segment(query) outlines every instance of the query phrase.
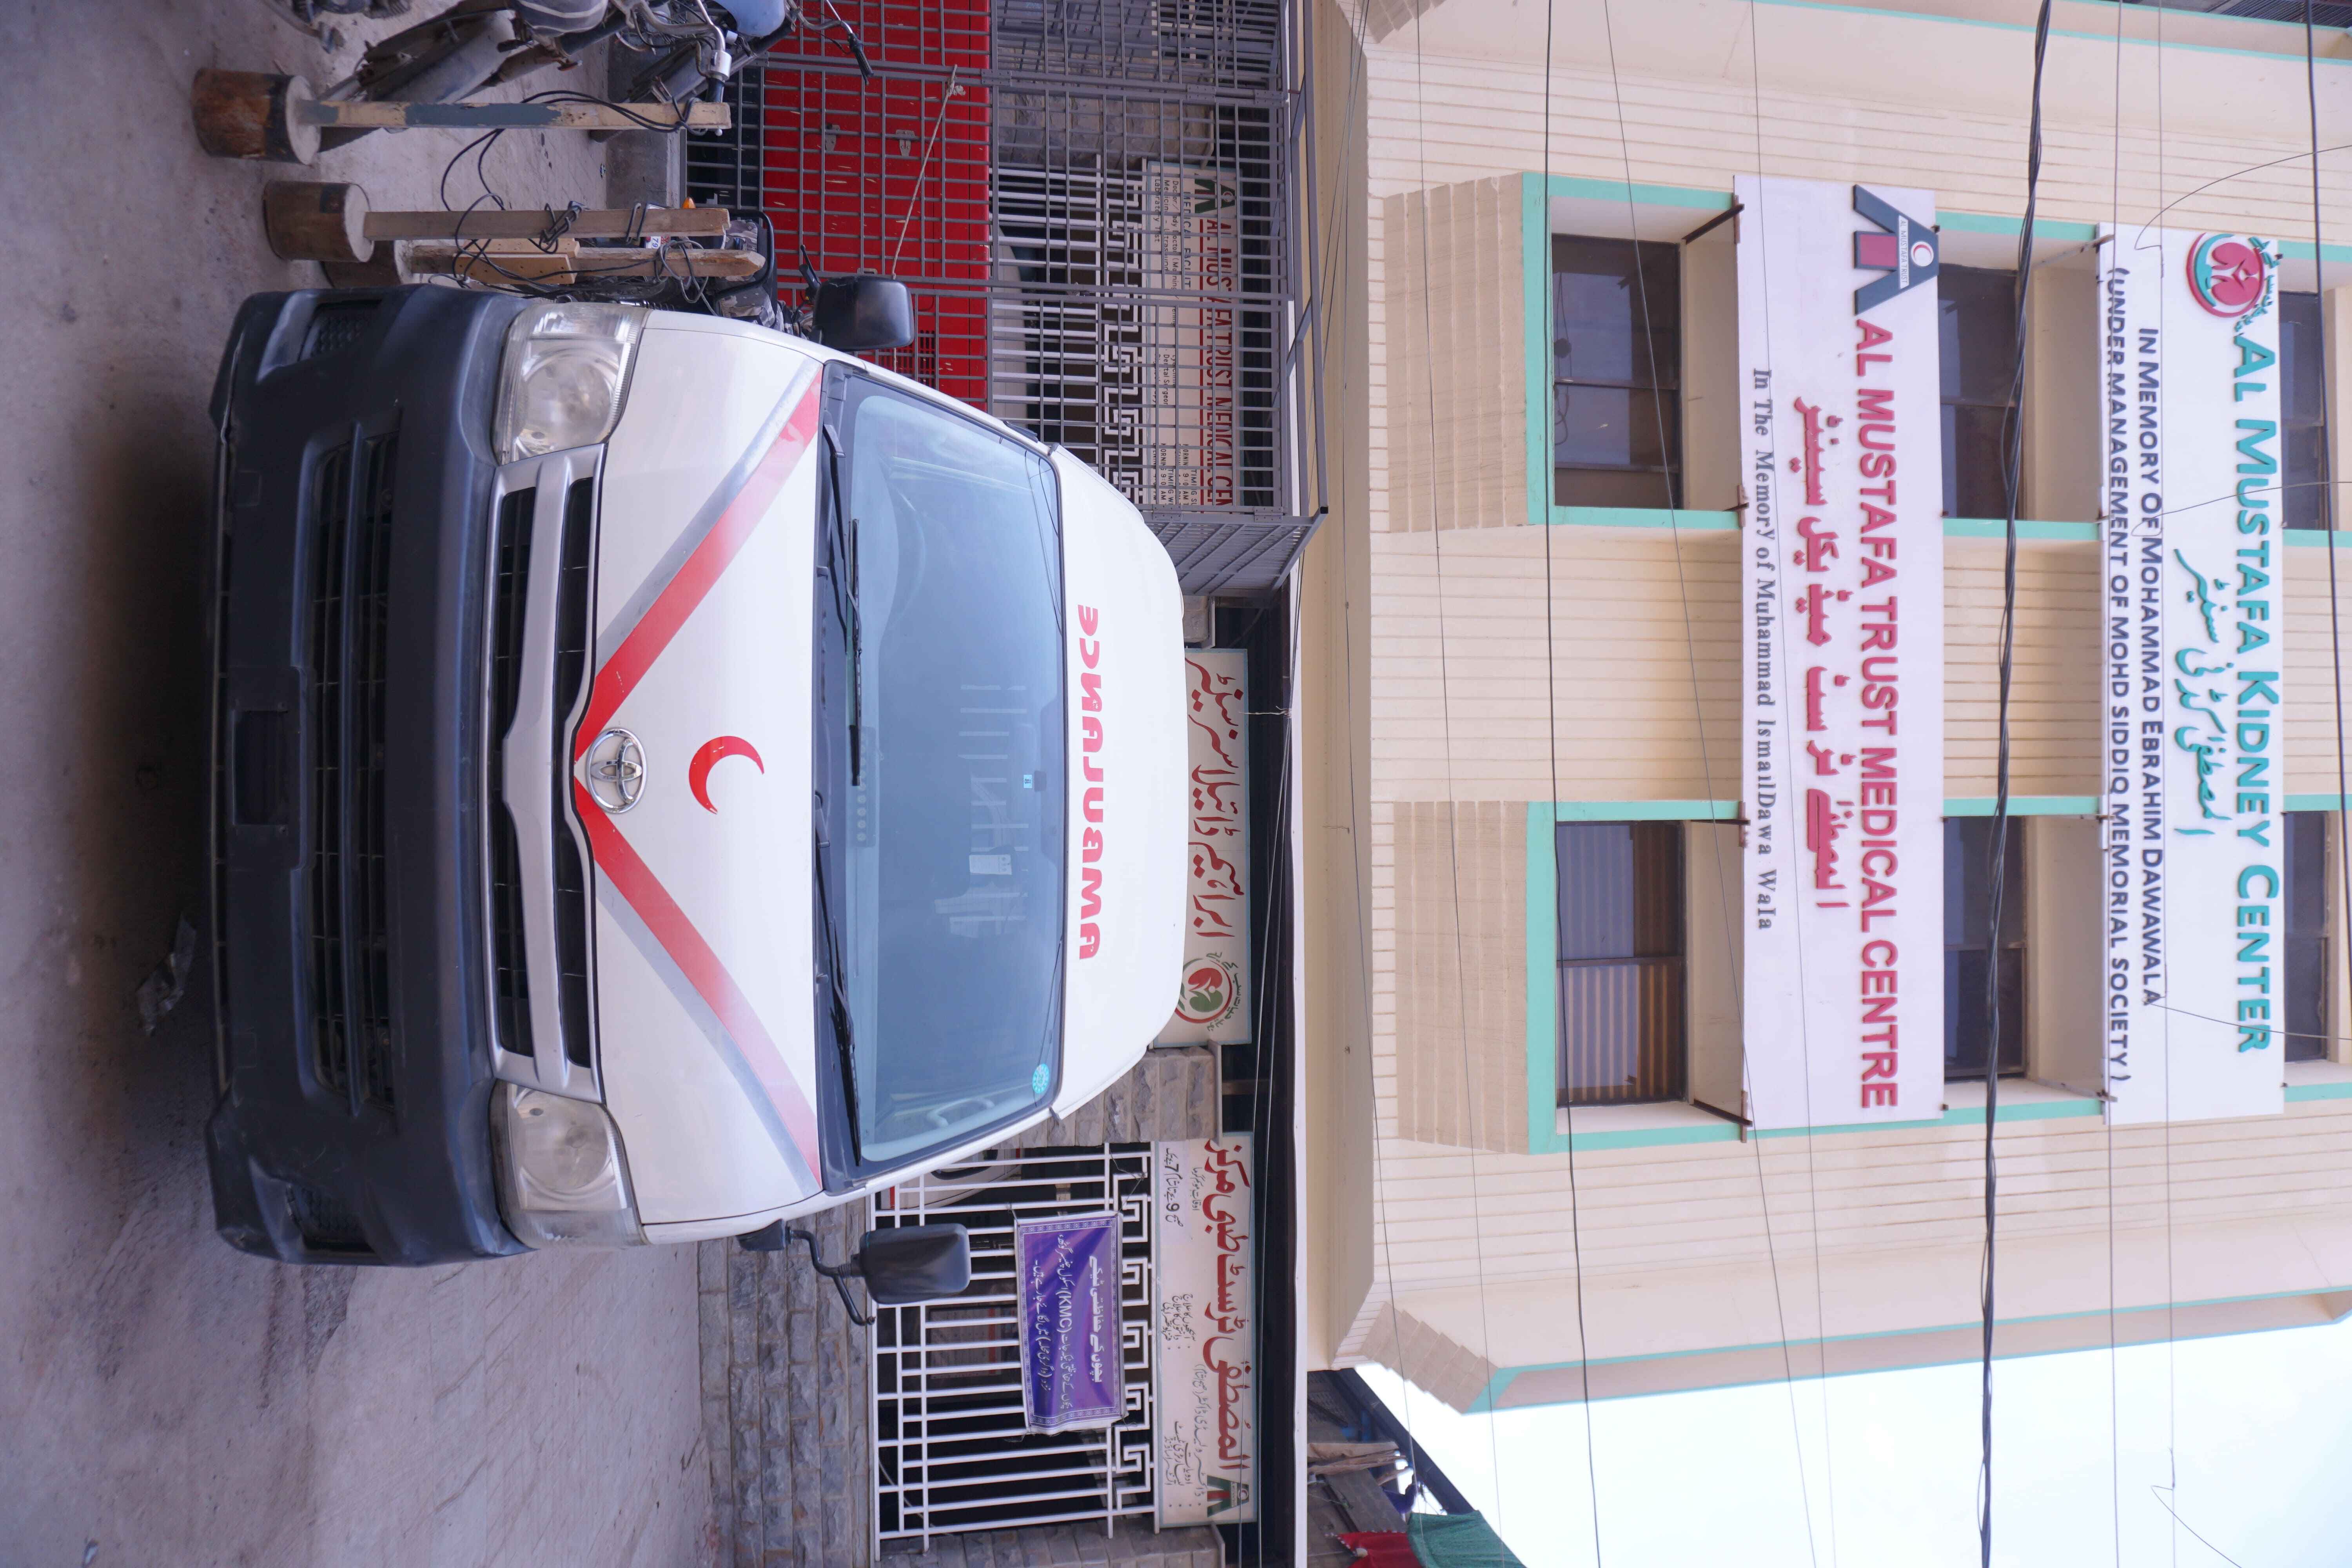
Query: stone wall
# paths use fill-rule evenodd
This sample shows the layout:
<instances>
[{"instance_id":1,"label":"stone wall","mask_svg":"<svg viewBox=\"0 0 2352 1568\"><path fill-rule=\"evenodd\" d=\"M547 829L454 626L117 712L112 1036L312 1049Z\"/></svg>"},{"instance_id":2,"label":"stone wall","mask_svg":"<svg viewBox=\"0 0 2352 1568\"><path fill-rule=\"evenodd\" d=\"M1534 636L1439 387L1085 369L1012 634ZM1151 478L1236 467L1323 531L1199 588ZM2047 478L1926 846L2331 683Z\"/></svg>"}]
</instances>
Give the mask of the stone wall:
<instances>
[{"instance_id":1,"label":"stone wall","mask_svg":"<svg viewBox=\"0 0 2352 1568\"><path fill-rule=\"evenodd\" d=\"M731 1239L700 1244L699 1320L704 1438L711 1470L714 1562L727 1568L866 1568L871 1542L872 1454L866 1331L850 1323L835 1286L810 1268L804 1246L782 1253L747 1253ZM866 1226L866 1206L860 1202L799 1222L819 1237L828 1263L845 1256Z\"/></svg>"}]
</instances>

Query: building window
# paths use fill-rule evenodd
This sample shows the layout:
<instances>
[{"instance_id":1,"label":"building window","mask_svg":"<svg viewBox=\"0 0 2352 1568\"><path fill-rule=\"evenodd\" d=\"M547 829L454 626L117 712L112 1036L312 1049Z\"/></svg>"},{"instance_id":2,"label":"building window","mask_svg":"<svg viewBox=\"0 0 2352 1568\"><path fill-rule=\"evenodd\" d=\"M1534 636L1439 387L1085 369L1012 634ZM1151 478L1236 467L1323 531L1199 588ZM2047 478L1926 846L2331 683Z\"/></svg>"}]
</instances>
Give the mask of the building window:
<instances>
[{"instance_id":1,"label":"building window","mask_svg":"<svg viewBox=\"0 0 2352 1568\"><path fill-rule=\"evenodd\" d=\"M1675 504L1680 495L1680 253L1673 243L1554 236L1552 284L1553 361L1552 432L1556 505L1660 509Z\"/></svg>"},{"instance_id":2,"label":"building window","mask_svg":"<svg viewBox=\"0 0 2352 1568\"><path fill-rule=\"evenodd\" d=\"M1558 1094L1561 1105L1612 1104L1685 1098L1683 834L1679 822L1561 824L1556 827L1558 910Z\"/></svg>"},{"instance_id":3,"label":"building window","mask_svg":"<svg viewBox=\"0 0 2352 1568\"><path fill-rule=\"evenodd\" d=\"M1947 517L1999 518L2006 515L2007 503L2003 468L2005 437L2017 365L2015 272L1946 265L1938 271L1944 509Z\"/></svg>"},{"instance_id":4,"label":"building window","mask_svg":"<svg viewBox=\"0 0 2352 1568\"><path fill-rule=\"evenodd\" d=\"M2315 293L2283 293L2279 294L2280 381L2284 493L2281 505L2288 528L2321 528L2326 524L2325 487L2328 481L2323 359L2325 352L2320 296Z\"/></svg>"},{"instance_id":5,"label":"building window","mask_svg":"<svg viewBox=\"0 0 2352 1568\"><path fill-rule=\"evenodd\" d=\"M2024 846L2025 822L2011 820L2002 868L2001 929L1996 943L1988 929L1992 882L1990 858L1995 823L1986 816L1945 820L1945 1075L1948 1079L1985 1078L1988 1051L1987 984L1989 969L1998 963L2000 1021L2000 1071L2006 1076L2023 1072L2025 1035Z\"/></svg>"},{"instance_id":6,"label":"building window","mask_svg":"<svg viewBox=\"0 0 2352 1568\"><path fill-rule=\"evenodd\" d=\"M2283 953L2283 1023L2285 1061L2320 1060L2328 1058L2327 892L2330 869L2326 812L2287 812L2284 816L2284 930L2278 948Z\"/></svg>"}]
</instances>

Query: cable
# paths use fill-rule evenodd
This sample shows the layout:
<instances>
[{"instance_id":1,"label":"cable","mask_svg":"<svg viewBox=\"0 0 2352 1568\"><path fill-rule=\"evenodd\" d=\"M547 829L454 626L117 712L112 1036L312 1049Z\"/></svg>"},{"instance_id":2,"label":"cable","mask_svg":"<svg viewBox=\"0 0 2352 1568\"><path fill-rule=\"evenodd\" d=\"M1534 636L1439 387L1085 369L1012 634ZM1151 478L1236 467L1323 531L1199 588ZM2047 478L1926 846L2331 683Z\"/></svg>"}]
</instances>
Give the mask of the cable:
<instances>
[{"instance_id":1,"label":"cable","mask_svg":"<svg viewBox=\"0 0 2352 1568\"><path fill-rule=\"evenodd\" d=\"M1794 1458L1810 1560L1818 1561L1801 1423L1795 1405L1793 1360L1787 1331L1784 1295L1760 1141L1748 1137L1755 1165L1761 1223L1774 1295L1776 1325L1782 1352L1784 1388L1788 1394ZM1706 740L1704 704L1697 667L1694 623L1679 518L1682 498L1676 491L1676 476L1670 467L1664 475L1666 510L1691 689L1693 721L1705 793L1713 791L1713 765ZM1620 72L1614 49L1612 9L1603 0L1602 12L1612 100L1627 204L1628 226L1635 247L1634 283L1639 310L1645 329L1644 348L1651 385L1654 390L1660 384L1654 339L1645 333L1652 318L1645 270L1640 264L1637 216L1632 198L1633 176ZM1824 1320L1820 1250L1817 1178L1810 1093L1810 1032L1801 1018L1801 1047L1806 1066L1806 1173L1808 1208L1813 1239L1816 1325ZM1827 1394L1826 1349L1817 1344L1818 1385L1821 1391L1832 1558L1835 1562L1833 1456L1828 1450L1831 1430ZM1718 910L1723 923L1727 955L1734 945L1729 878L1725 869L1720 836L1711 836L1710 848L1715 861ZM1753 121L1757 137L1759 177L1762 175L1759 42L1752 3L1749 8ZM1551 699L1549 531L1547 528L1547 692ZM1668 449L1662 399L1654 397L1653 411L1661 457ZM1731 975L1736 1011L1745 1010L1742 978L1735 968ZM1558 795L1556 743L1552 748L1553 795ZM1742 1092L1750 1080L1742 1051ZM1572 1127L1570 1155L1572 1199L1574 1189ZM1549 148L1547 136L1546 198L1549 202ZM1801 931L1799 928L1799 967L1802 973Z\"/></svg>"},{"instance_id":2,"label":"cable","mask_svg":"<svg viewBox=\"0 0 2352 1568\"><path fill-rule=\"evenodd\" d=\"M961 91L957 79L961 68L960 62L953 66L942 93L941 101L924 147L923 156L915 183L909 194L897 242L893 248L887 270L895 275L898 258L902 252L913 215L927 178L929 163L950 101Z\"/></svg>"},{"instance_id":3,"label":"cable","mask_svg":"<svg viewBox=\"0 0 2352 1568\"><path fill-rule=\"evenodd\" d=\"M2117 1321L2115 1180L2114 1176L2115 1121L2104 1102L2102 1121L2105 1172L2108 1357L2110 1390L2110 1514L2115 1568L2122 1568L2120 1517L2119 1360ZM2120 163L2124 44L2122 5L2116 8L2111 161L2111 219L2108 244L2120 247ZM2100 1090L2105 1097L2105 1065L2102 1061Z\"/></svg>"},{"instance_id":4,"label":"cable","mask_svg":"<svg viewBox=\"0 0 2352 1568\"><path fill-rule=\"evenodd\" d=\"M1810 1481L1795 1395L1793 1363L1787 1333L1785 1303L1777 1257L1777 1239L1772 1227L1761 1141L1750 1135L1748 1140L1752 1149L1774 1293L1801 1502L1808 1535L1809 1557L1818 1561L1810 1501ZM1829 1436L1826 1385L1826 1323L1822 1321L1816 1173L1813 1158L1810 1020L1801 1005L1797 1016L1805 1110L1808 1205L1811 1220L1816 1294L1816 1353L1824 1416L1825 1460ZM1760 33L1755 0L1749 0L1748 16L1751 48L1751 119L1759 187L1758 225L1765 226L1769 203L1761 184L1767 175L1761 109ZM1799 997L1805 990L1804 927L1801 918L1793 928ZM1769 377L1775 368L1769 310L1761 318L1766 373ZM1770 298L1769 249L1759 247L1763 296ZM1751 1104L1753 1078L1743 1046L1742 1087ZM1790 611L1784 600L1776 605L1781 625L1789 624ZM1776 641L1775 652L1785 660L1785 646ZM1748 1004L1744 993L1739 999L1742 1018ZM1831 1521L1834 1553L1834 1508L1832 1502Z\"/></svg>"},{"instance_id":5,"label":"cable","mask_svg":"<svg viewBox=\"0 0 2352 1568\"><path fill-rule=\"evenodd\" d=\"M2170 1017L2167 1014L2159 1030L2162 1067L2162 1141L2165 1240L2168 1489L2178 1499L2177 1402L2177 1342L2174 1200L2171 1135ZM2164 8L2158 7L2155 19L2157 133L2154 142L2158 198L2164 196L2166 171ZM2158 323L2160 340L2168 330L2166 315L2168 290L2157 289ZM2171 752L2167 748L2159 764L2160 784L2169 796ZM2177 1515L2169 1541L2171 1560L2177 1563L2180 1539ZM2171 973L2168 927L2161 940L2165 973ZM2161 426L2166 387L2158 389L2158 421ZM2162 272L2163 249L2160 237L2157 247L2158 271Z\"/></svg>"},{"instance_id":6,"label":"cable","mask_svg":"<svg viewBox=\"0 0 2352 1568\"><path fill-rule=\"evenodd\" d=\"M611 267L574 264L569 284L549 284L518 273L498 261L489 250L489 237L466 237L464 221L487 202L504 212L509 205L487 176L487 157L510 128L493 129L462 145L445 164L436 186L444 210L456 210L447 189L449 176L469 153L474 157L477 180L483 191L461 211L454 233L454 280L459 289L479 284L505 292L542 299L570 298L579 292L583 280L605 277L599 289L650 298L673 282L686 300L707 309L711 305L707 279L695 273L688 260L680 273L669 270L692 247L680 237L665 237L655 246L656 272L642 279L630 276L641 258L635 254ZM614 110L637 128L676 137L689 129L682 105L673 121L665 122L603 96L570 89L555 89L522 97L518 103L591 103ZM578 209L576 202L564 216L550 212L550 227L541 237L541 249L550 249L549 237L560 237ZM499 281L489 283L477 276L484 268L498 274ZM772 277L772 233L771 229L766 276Z\"/></svg>"},{"instance_id":7,"label":"cable","mask_svg":"<svg viewBox=\"0 0 2352 1568\"><path fill-rule=\"evenodd\" d=\"M2315 147L2309 150L2236 169L2210 180L2160 207L2144 222L2134 243L2134 248L2140 248L2139 239L2160 218L2174 208L2218 184L2252 174L2310 157L2315 162L2317 154L2323 152L2352 151L2352 142L2322 148Z\"/></svg>"},{"instance_id":8,"label":"cable","mask_svg":"<svg viewBox=\"0 0 2352 1568\"><path fill-rule=\"evenodd\" d=\"M1490 1368L1494 1363L1484 1252L1483 1215L1480 1211L1477 1130L1470 1124L1475 1098L1472 1089L1459 870L1458 806L1454 787L1450 698L1451 688L1446 622L1443 539L1446 531L1437 513L1437 413L1434 383L1436 363L1431 301L1433 288L1427 245L1431 214L1425 161L1426 119L1423 68L1423 23L1419 10L1412 18L1415 91L1416 176L1423 201L1423 217L1419 226L1423 368L1430 439L1430 523L1435 596L1442 748L1445 762L1448 858L1454 955L1454 987L1464 1093L1465 1144L1468 1156L1474 1268L1477 1285L1483 1358ZM1496 1478L1496 1504L1498 1527L1504 1514L1498 1441L1491 1416L1486 1424L1491 1466ZM1580 1271L1575 1286L1580 1328L1582 1320L1583 1283ZM1598 1550L1597 1481L1592 1494ZM1583 1403L1590 1434L1590 1400ZM1588 1468L1594 1463L1588 1439Z\"/></svg>"},{"instance_id":9,"label":"cable","mask_svg":"<svg viewBox=\"0 0 2352 1568\"><path fill-rule=\"evenodd\" d=\"M2347 806L2352 806L2352 767L2348 768L2340 607L2335 531L2334 484L2323 483L2320 488L2329 594L2330 657L2338 783L2336 841L2343 897L2338 908L2352 916L2352 836L2344 831ZM2324 422L2328 402L2328 355L2325 347L2325 251L2323 238L2314 36L2311 0L2305 0L2304 14L2306 52L2306 94L2312 144L2312 209L2314 227L2315 288L2323 303L2321 351L2318 354L2320 403L2323 413L2323 464L2333 456L2326 450L2331 433ZM2339 920L2352 934L2352 917Z\"/></svg>"},{"instance_id":10,"label":"cable","mask_svg":"<svg viewBox=\"0 0 2352 1568\"><path fill-rule=\"evenodd\" d=\"M1580 1398L1584 1428L1589 1494L1596 1565L1602 1560L1595 1444L1591 1407L1580 1230L1580 1203L1576 1167L1574 1109L1569 1106L1566 1157L1569 1185L1577 1320ZM1547 520L1543 526L1547 722L1544 738L1550 777L1550 801L1559 799L1552 528ZM1553 53L1556 0L1546 0L1540 197L1547 241L1549 236L1550 164ZM1544 294L1547 323L1553 292L1549 278L1549 247L1547 242L1545 262L1548 271ZM1556 820L1547 824L1557 878L1558 830ZM1549 344L1555 333L1547 327L1545 337ZM1551 499L1548 490L1543 501L1548 512ZM1527 411L1531 420L1539 416L1536 409ZM1640 273L1637 252L1635 272Z\"/></svg>"},{"instance_id":11,"label":"cable","mask_svg":"<svg viewBox=\"0 0 2352 1568\"><path fill-rule=\"evenodd\" d=\"M1352 744L1343 744L1348 807L1348 843L1360 1006L1364 1028L1365 1085L1372 1160L1372 1205L1390 1293L1387 1308L1393 1350L1392 1367L1399 1378L1409 1461L1420 1468L1420 1447L1412 1415L1412 1384L1402 1343L1402 1319L1394 1299L1396 1274L1388 1202L1379 1092L1369 1033L1373 1010L1370 943L1370 903L1363 881L1363 829L1359 810L1355 752ZM1332 241L1323 247L1329 270L1317 284L1325 298L1336 290L1344 256L1337 239L1343 205L1355 195L1346 179L1350 150L1363 151L1354 130L1367 73L1366 56L1359 41L1354 44L1344 125L1349 127L1335 164L1337 192L1330 215ZM1349 584L1353 584L1349 532L1343 521L1337 532L1339 557L1341 660L1343 715L1352 737L1358 707ZM1318 333L1317 374L1328 379L1328 338Z\"/></svg>"},{"instance_id":12,"label":"cable","mask_svg":"<svg viewBox=\"0 0 2352 1568\"><path fill-rule=\"evenodd\" d=\"M1995 805L1989 857L1986 1075L1987 1092L1983 1153L1985 1246L1981 1289L1981 1354L1979 1526L1981 1568L1991 1568L1993 1548L1993 1365L1996 1306L1997 1187L1996 1134L2001 1053L2000 941L2006 877L2011 761L2011 722L2017 587L2017 535L2021 473L2025 351L2038 188L2042 152L2042 110L2044 64L2051 16L2051 0L2040 0L2035 28L2024 214L2020 234L2015 290L2012 382L2004 437L2003 470L2005 509L2002 596L2000 633Z\"/></svg>"}]
</instances>

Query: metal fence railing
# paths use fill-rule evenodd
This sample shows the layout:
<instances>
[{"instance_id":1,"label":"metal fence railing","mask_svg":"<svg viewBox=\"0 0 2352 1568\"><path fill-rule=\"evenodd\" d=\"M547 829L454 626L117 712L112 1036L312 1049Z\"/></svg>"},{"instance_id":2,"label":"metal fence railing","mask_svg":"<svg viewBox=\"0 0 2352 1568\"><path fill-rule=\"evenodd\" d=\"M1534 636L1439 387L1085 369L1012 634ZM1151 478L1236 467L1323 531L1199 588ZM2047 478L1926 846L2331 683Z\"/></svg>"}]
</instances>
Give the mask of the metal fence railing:
<instances>
[{"instance_id":1,"label":"metal fence railing","mask_svg":"<svg viewBox=\"0 0 2352 1568\"><path fill-rule=\"evenodd\" d=\"M932 1534L1048 1525L1110 1525L1122 1515L1149 1519L1153 1511L1153 1305L1150 1145L1013 1151L902 1184L875 1199L876 1226L955 1222L968 1226L973 1250L971 1284L960 1297L915 1306L880 1309L871 1333L876 1545L897 1540L928 1544ZM1013 1239L1018 1221L1106 1212L1121 1216L1120 1301L1126 1415L1107 1429L1034 1434L1024 1429Z\"/></svg>"}]
</instances>

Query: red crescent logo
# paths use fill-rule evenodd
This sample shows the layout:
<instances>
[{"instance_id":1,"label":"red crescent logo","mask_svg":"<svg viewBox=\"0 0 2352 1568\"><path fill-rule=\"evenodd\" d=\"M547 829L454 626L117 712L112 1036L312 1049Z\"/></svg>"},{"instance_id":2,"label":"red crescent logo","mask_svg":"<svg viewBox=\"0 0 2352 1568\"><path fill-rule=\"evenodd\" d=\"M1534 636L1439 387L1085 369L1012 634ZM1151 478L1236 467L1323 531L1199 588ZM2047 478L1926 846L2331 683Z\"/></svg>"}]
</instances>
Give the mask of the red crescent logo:
<instances>
[{"instance_id":1,"label":"red crescent logo","mask_svg":"<svg viewBox=\"0 0 2352 1568\"><path fill-rule=\"evenodd\" d=\"M707 742L694 755L689 763L688 781L692 795L705 810L715 814L717 809L709 798L707 789L709 774L715 764L727 757L739 755L748 758L764 774L764 764L755 748L748 741L737 736L724 735Z\"/></svg>"}]
</instances>

